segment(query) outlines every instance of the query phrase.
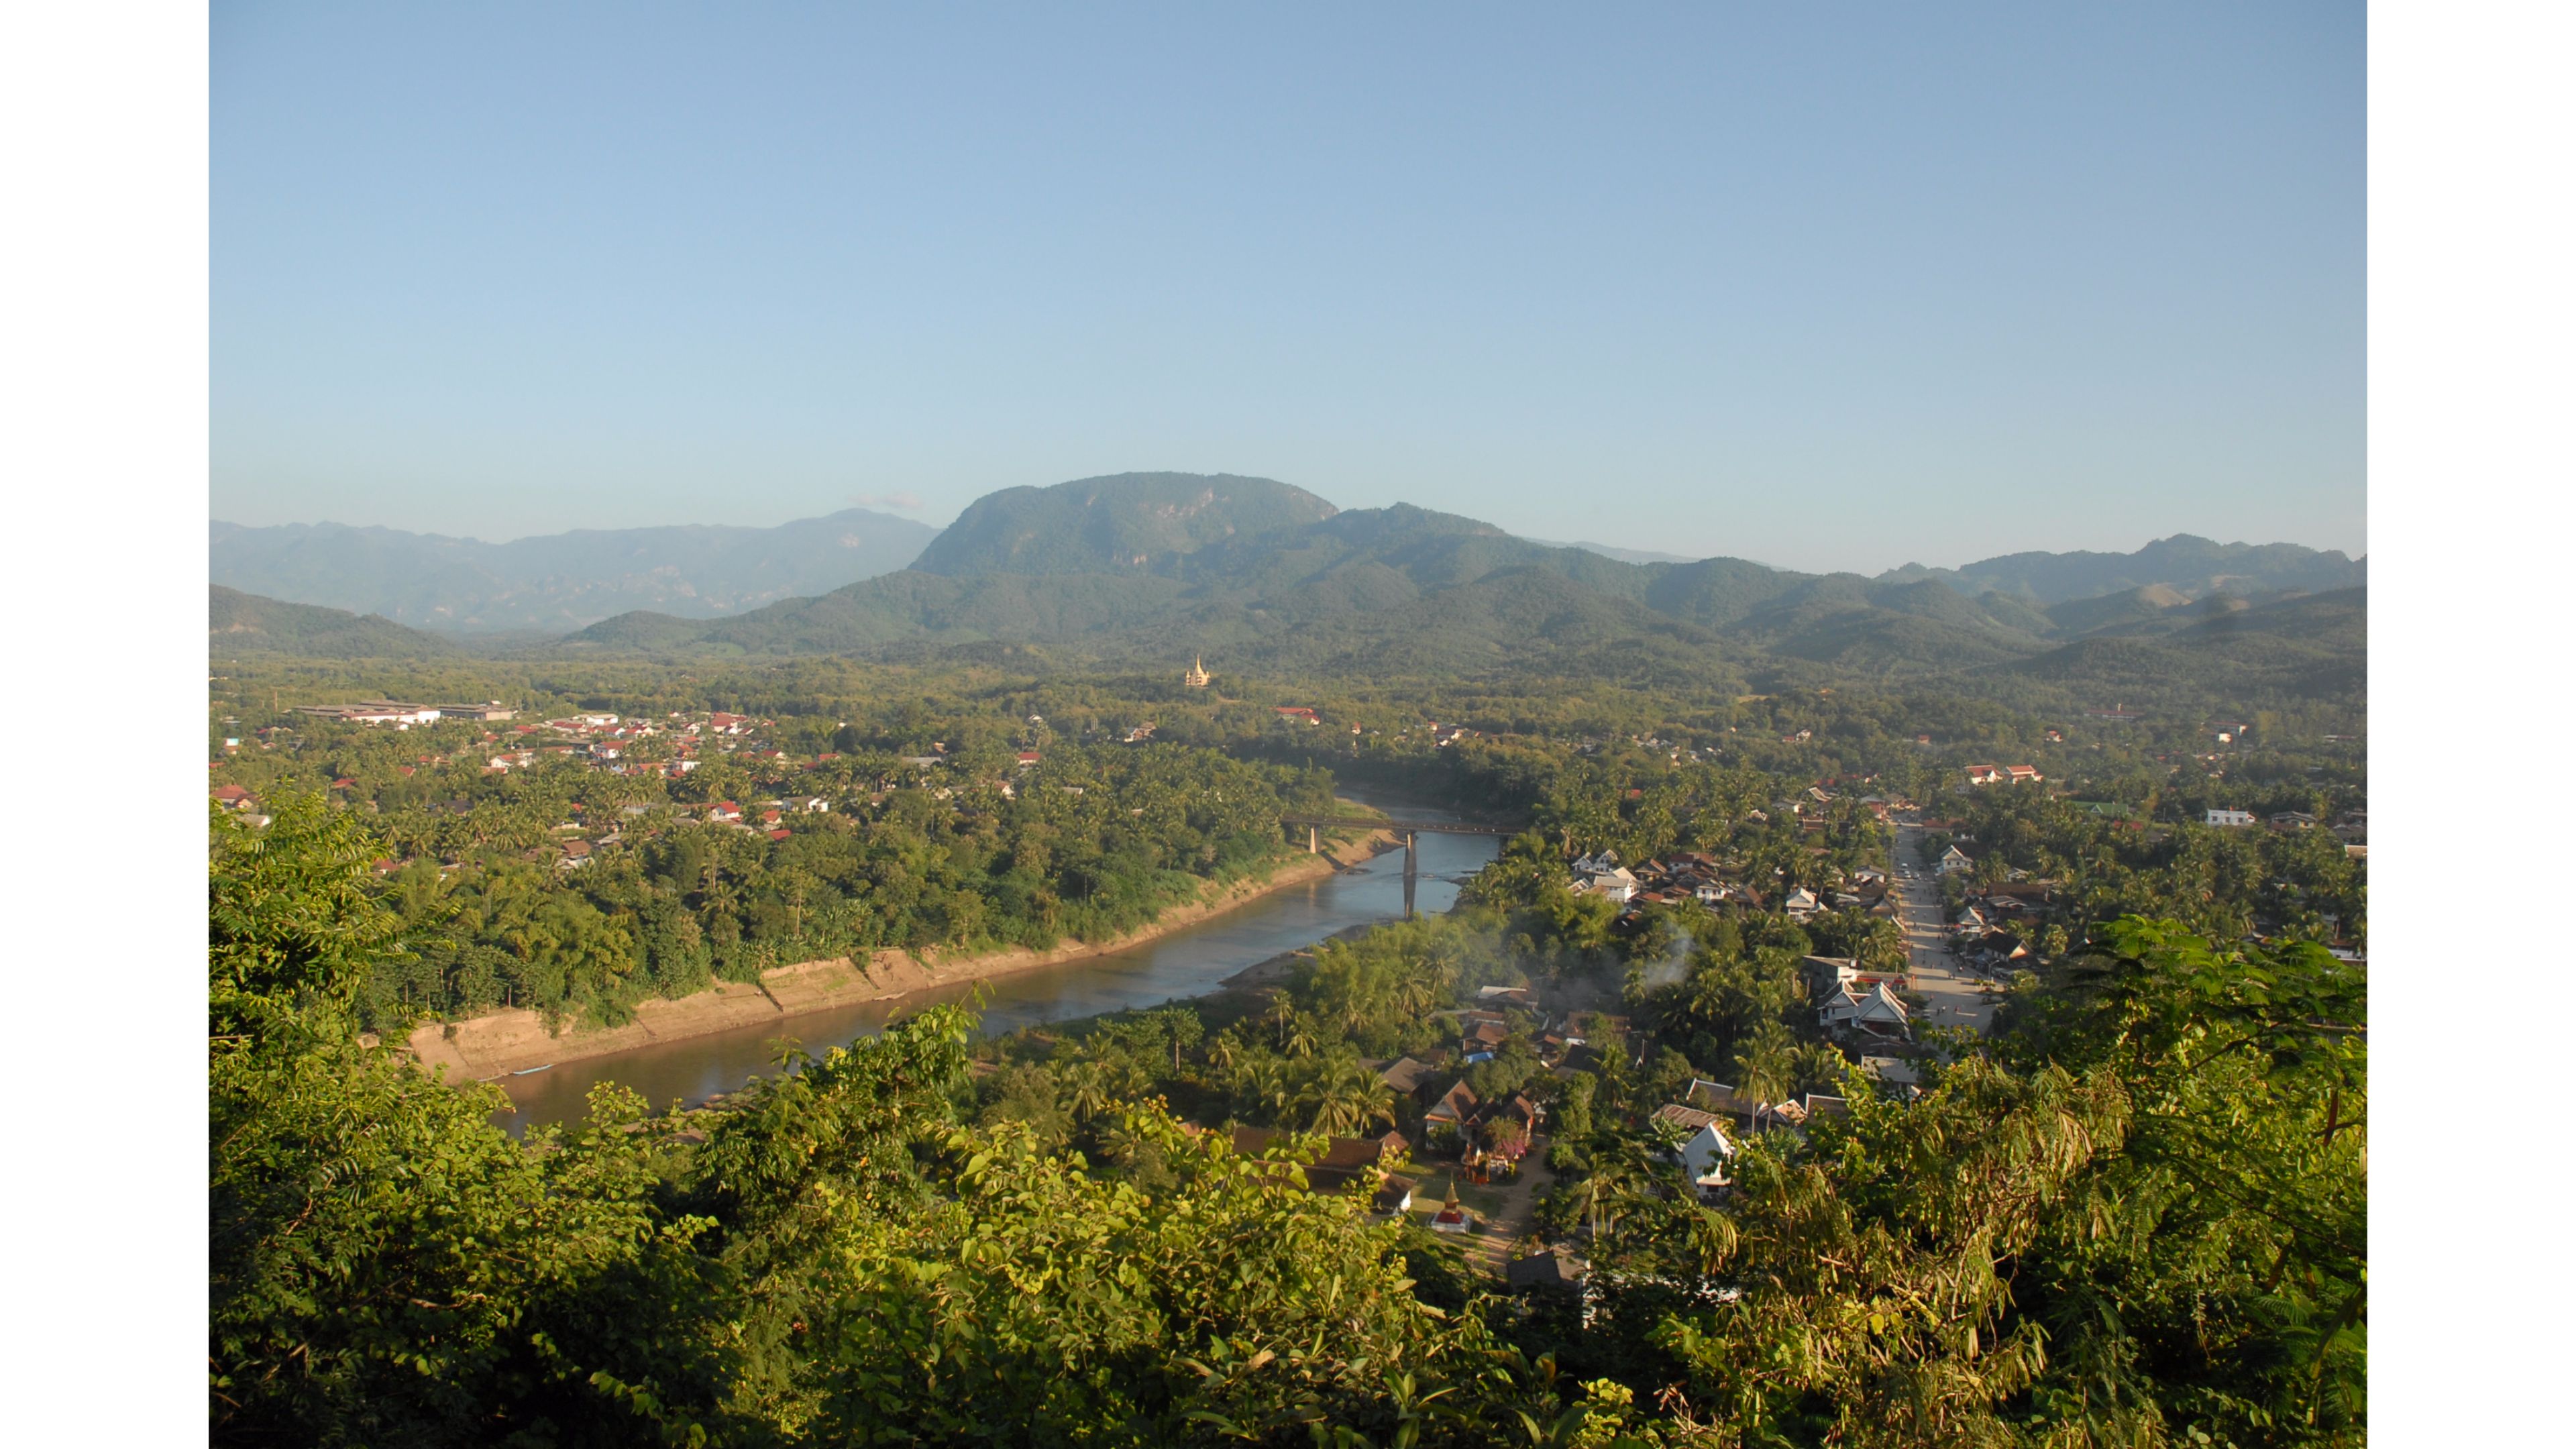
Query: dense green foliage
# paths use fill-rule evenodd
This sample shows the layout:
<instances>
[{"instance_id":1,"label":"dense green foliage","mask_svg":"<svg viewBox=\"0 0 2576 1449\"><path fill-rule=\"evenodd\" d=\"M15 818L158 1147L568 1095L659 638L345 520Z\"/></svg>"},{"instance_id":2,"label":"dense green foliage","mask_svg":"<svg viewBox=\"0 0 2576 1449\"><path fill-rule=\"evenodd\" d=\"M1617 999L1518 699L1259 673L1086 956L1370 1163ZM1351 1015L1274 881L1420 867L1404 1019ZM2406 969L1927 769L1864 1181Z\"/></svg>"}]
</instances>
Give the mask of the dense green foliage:
<instances>
[{"instance_id":1,"label":"dense green foliage","mask_svg":"<svg viewBox=\"0 0 2576 1449\"><path fill-rule=\"evenodd\" d=\"M1627 564L1532 561L1520 541L1385 511L1326 518L1305 560L1249 539L1204 544L1287 609L1286 577L1324 579L1295 630L1241 614L1242 637L1302 640L1275 668L1188 691L1167 668L1078 672L1014 644L909 660L253 659L215 681L211 782L251 797L214 814L210 870L210 1413L218 1442L357 1444L1177 1443L2156 1446L2358 1444L2366 1438L2366 1008L2363 969L2322 949L2366 944L2366 868L2326 826L2365 818L2357 690L2179 681L2106 719L2086 691L1996 669L1977 687L1871 686L1744 653L1742 621L1839 597L1705 564L1685 580L1710 619L1653 635L1596 606ZM1328 807L1337 780L1465 810L1517 830L1450 912L1318 943L1267 988L983 1041L968 1013L938 1008L698 1108L655 1115L628 1093L600 1091L580 1127L502 1134L492 1090L432 1080L369 1032L504 1002L608 1021L642 1001L805 956L1098 940L1292 852L1278 817ZM2013 892L2020 956L1984 1036L1918 1029L1919 1095L1873 1080L1818 1024L1804 957L1904 966L1896 923L1858 896L1792 921L1782 897L1889 868L1908 803L1975 862L1943 880L1951 906ZM1426 1086L1542 1108L1529 1228L1591 1269L1581 1300L1506 1297L1455 1243L1298 1179L1332 1138L1400 1131L1430 1192L1466 1147L1518 1148L1509 1114L1444 1138L1378 1068L1395 1056L1440 1064ZM1698 1079L1775 1103L1826 1092L1849 1108L1739 1137L1724 1198L1693 1193L1654 1114ZM2346 603L2324 595L2077 647L2338 649ZM1741 892L1634 906L1570 888L1571 859L1607 850L1636 865L1686 852ZM523 718L376 731L289 712L362 693L510 701ZM1983 629L1925 580L1870 582L1855 605L1941 629ZM1496 1050L1467 1061L1461 1026L1484 986L1529 986ZM621 760L575 754L600 737L541 723L582 710L658 722ZM1635 649L1516 647L1521 605L1557 607L1571 638L1646 640ZM2061 603L1971 600L1997 626L2074 628ZM1463 634L1412 608L1482 586L1497 612ZM696 770L652 774L708 710L741 713L743 733L691 735ZM2217 807L2314 816L2314 828L2209 829ZM2032 763L2046 783L1968 788L1962 765ZM1234 1125L1286 1130L1266 1163L1227 1150ZM2130 629L2146 617L2118 604L2087 627ZM702 819L731 799L753 829Z\"/></svg>"},{"instance_id":2,"label":"dense green foliage","mask_svg":"<svg viewBox=\"0 0 2576 1449\"><path fill-rule=\"evenodd\" d=\"M243 775L268 799L342 780L333 794L360 814L409 952L380 962L362 986L368 1024L392 1025L419 1011L457 1016L508 1004L614 1022L646 996L676 996L794 962L887 950L1049 948L1066 939L1097 942L1148 924L1163 908L1198 900L1208 887L1268 869L1289 853L1277 820L1289 808L1329 808L1329 782L1285 766L1243 763L1206 749L1053 746L1040 766L1013 771L962 737L958 751L927 770L869 751L808 767L721 758L672 781L591 770L568 759L495 774L464 726L402 734L325 726ZM682 818L675 806L738 797L757 816L761 792L775 788L791 797L776 832ZM554 843L587 836L615 843L572 870Z\"/></svg>"},{"instance_id":3,"label":"dense green foliage","mask_svg":"<svg viewBox=\"0 0 2576 1449\"><path fill-rule=\"evenodd\" d=\"M1562 851L1692 844L1739 870L1828 868L1886 846L1863 820L1826 825L1822 856L1776 846L1765 807L1788 782L1739 765L1680 765L1652 754L1533 750L1517 761L1535 819L1453 913L1321 946L1258 1011L1215 1002L991 1043L979 1079L969 1017L945 1007L761 1081L716 1108L649 1116L631 1095L601 1091L581 1129L512 1140L487 1124L491 1092L436 1082L359 1035L362 995L400 950L405 921L367 867L381 843L366 814L278 790L264 830L216 813L210 897L211 1401L221 1443L1076 1443L2357 1444L2363 1437L2366 1093L2361 972L2306 944L2236 949L2134 916L2081 936L2025 977L1984 1042L1957 1040L1915 1101L1882 1095L1814 1037L1792 963L1809 949L1880 950L1871 920L1682 905L1621 917L1563 889ZM1523 981L1597 1004L1589 1029L1616 1042L1609 1009L1634 1014L1639 1040L1556 1075L1516 1048L1469 1070L1480 1097L1529 1092L1551 1103L1556 1179L1540 1222L1591 1260L1589 1312L1498 1300L1446 1248L1185 1125L1241 1121L1344 1134L1416 1119L1361 1060L1435 1048L1476 986ZM1850 1115L1745 1140L1723 1205L1675 1193L1649 1113L1695 1075L1779 1088L1840 1088ZM1988 793L1959 801L1982 830L2079 828L2082 821Z\"/></svg>"}]
</instances>

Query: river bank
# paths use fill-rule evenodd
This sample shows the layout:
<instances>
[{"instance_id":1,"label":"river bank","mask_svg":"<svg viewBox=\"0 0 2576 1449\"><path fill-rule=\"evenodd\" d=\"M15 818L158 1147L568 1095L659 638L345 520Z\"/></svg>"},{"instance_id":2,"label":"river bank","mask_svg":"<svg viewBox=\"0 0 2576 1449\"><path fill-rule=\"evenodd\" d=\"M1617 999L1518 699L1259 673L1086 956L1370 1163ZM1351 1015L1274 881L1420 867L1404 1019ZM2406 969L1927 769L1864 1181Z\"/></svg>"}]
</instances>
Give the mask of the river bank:
<instances>
[{"instance_id":1,"label":"river bank","mask_svg":"<svg viewBox=\"0 0 2576 1449\"><path fill-rule=\"evenodd\" d=\"M756 983L726 982L685 997L644 1001L626 1025L550 1031L541 1015L528 1009L506 1010L450 1023L427 1023L412 1032L406 1046L424 1068L444 1069L450 1080L483 1080L776 1022L864 1003L876 1003L1145 946L1270 895L1349 868L1345 855L1364 859L1400 844L1386 831L1374 831L1353 845L1286 862L1263 878L1241 880L1165 911L1144 927L1101 943L1066 943L1045 952L1024 948L957 956L892 949L873 952L864 965L844 957L796 963L764 972Z\"/></svg>"}]
</instances>

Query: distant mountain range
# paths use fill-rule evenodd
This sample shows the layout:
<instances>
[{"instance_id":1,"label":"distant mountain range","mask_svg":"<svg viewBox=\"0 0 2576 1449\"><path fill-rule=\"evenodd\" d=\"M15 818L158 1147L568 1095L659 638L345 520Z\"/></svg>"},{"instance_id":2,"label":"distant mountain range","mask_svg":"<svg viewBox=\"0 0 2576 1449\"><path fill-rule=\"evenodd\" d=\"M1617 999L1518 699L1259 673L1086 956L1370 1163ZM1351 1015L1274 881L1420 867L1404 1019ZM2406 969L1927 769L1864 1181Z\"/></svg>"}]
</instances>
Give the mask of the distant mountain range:
<instances>
[{"instance_id":1,"label":"distant mountain range","mask_svg":"<svg viewBox=\"0 0 2576 1449\"><path fill-rule=\"evenodd\" d=\"M499 543L331 523L252 528L217 521L211 527L211 578L215 583L261 595L381 616L403 624L460 633L535 631L557 634L644 607L680 618L703 619L739 613L782 599L818 593L909 565L939 533L930 526L862 508L767 528L700 526L576 531Z\"/></svg>"},{"instance_id":2,"label":"distant mountain range","mask_svg":"<svg viewBox=\"0 0 2576 1449\"><path fill-rule=\"evenodd\" d=\"M2359 686L2365 562L2293 545L2222 544L2182 534L2130 553L2011 554L1948 570L1911 565L1877 576L1800 573L1733 558L1630 561L1599 545L1554 545L1515 537L1488 523L1405 505L1351 511L1274 479L1145 472L1003 491L981 498L901 566L719 617L705 590L689 585L690 608L631 609L586 625L553 646L572 650L766 656L989 644L1039 644L1102 660L1167 661L1196 653L1278 671L1463 674L1505 666L1593 676L1709 678L1710 672L1889 679L1978 672L2103 684L2221 670L2295 689ZM548 608L610 596L557 578ZM833 519L776 530L697 530L702 535L813 535ZM639 530L663 547L685 530ZM304 548L325 554L326 535L309 530ZM748 551L730 560L738 575L754 572Z\"/></svg>"},{"instance_id":3,"label":"distant mountain range","mask_svg":"<svg viewBox=\"0 0 2576 1449\"><path fill-rule=\"evenodd\" d=\"M2247 546L2178 535L2131 554L2016 554L1946 571L1911 566L1879 576L1796 573L1734 558L1627 563L1594 546L1540 544L1475 520L1404 505L1351 511L1272 479L1134 473L996 493L976 502L909 568L717 621L688 621L650 610L605 620L573 636L574 646L735 654L846 652L903 643L1050 642L1109 657L1156 658L1202 650L1278 667L1470 670L1502 663L1592 669L1612 649L1650 671L1664 656L1805 661L1839 671L1885 678L2010 665L2085 639L2176 637L2278 598L2362 587L2366 567L2340 554L2287 545Z\"/></svg>"},{"instance_id":4,"label":"distant mountain range","mask_svg":"<svg viewBox=\"0 0 2576 1449\"><path fill-rule=\"evenodd\" d=\"M1567 547L1580 549L1625 562L1638 563L1684 563L1693 561L1689 556L1654 551L1634 549L1586 541L1533 540L1550 547Z\"/></svg>"},{"instance_id":5,"label":"distant mountain range","mask_svg":"<svg viewBox=\"0 0 2576 1449\"><path fill-rule=\"evenodd\" d=\"M1994 592L2046 605L2147 589L2168 589L2191 599L2218 592L2242 594L2355 587L2363 583L2363 564L2337 551L2320 551L2289 544L2221 544L2185 533L2154 542L2132 554L2027 552L1988 559L1951 571L1910 564L1881 577L1893 580L1931 577L1971 596Z\"/></svg>"}]
</instances>

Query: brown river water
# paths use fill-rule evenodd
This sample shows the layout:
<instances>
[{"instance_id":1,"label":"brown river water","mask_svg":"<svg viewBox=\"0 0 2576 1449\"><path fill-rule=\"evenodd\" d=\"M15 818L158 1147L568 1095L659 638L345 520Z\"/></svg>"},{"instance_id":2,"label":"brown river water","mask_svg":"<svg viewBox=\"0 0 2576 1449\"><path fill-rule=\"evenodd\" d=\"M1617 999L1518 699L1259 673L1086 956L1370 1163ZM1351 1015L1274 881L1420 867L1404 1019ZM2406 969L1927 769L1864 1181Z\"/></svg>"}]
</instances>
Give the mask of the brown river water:
<instances>
[{"instance_id":1,"label":"brown river water","mask_svg":"<svg viewBox=\"0 0 2576 1449\"><path fill-rule=\"evenodd\" d=\"M863 1003L566 1064L500 1081L516 1108L495 1119L511 1130L580 1119L591 1086L610 1080L640 1092L657 1109L699 1102L775 1070L776 1043L787 1036L813 1054L881 1031L889 1018L936 1002L965 1000L978 985L987 993L981 1026L992 1034L1211 994L1228 976L1353 926L1401 918L1403 851L1378 854L1355 868L1259 896L1238 908L1132 949L928 991L891 1001ZM1454 905L1459 884L1496 855L1501 841L1488 835L1418 835L1417 910L1436 913ZM1453 820L1443 811L1372 801L1414 820Z\"/></svg>"}]
</instances>

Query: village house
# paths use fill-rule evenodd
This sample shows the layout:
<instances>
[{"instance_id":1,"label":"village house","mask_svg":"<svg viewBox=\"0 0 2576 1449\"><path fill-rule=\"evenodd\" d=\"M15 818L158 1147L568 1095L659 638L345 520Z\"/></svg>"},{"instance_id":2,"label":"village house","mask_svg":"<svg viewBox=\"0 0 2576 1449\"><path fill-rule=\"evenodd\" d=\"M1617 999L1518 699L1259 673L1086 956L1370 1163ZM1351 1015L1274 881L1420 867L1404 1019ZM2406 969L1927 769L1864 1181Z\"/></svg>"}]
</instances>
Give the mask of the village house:
<instances>
[{"instance_id":1,"label":"village house","mask_svg":"<svg viewBox=\"0 0 2576 1449\"><path fill-rule=\"evenodd\" d=\"M1686 1102L1678 1108L1732 1121L1745 1132L1801 1126L1817 1114L1848 1112L1847 1104L1840 1098L1810 1092L1804 1104L1793 1097L1766 1103L1727 1084L1694 1079L1685 1092Z\"/></svg>"},{"instance_id":2,"label":"village house","mask_svg":"<svg viewBox=\"0 0 2576 1449\"><path fill-rule=\"evenodd\" d=\"M1391 1089L1402 1096L1418 1100L1434 1079L1437 1068L1407 1056L1385 1066L1379 1073L1380 1080Z\"/></svg>"},{"instance_id":3,"label":"village house","mask_svg":"<svg viewBox=\"0 0 2576 1449\"><path fill-rule=\"evenodd\" d=\"M1865 989L1855 982L1821 999L1818 1009L1818 1024L1829 1033L1847 1032L1910 1038L1909 1014L1888 983L1881 981Z\"/></svg>"},{"instance_id":4,"label":"village house","mask_svg":"<svg viewBox=\"0 0 2576 1449\"><path fill-rule=\"evenodd\" d=\"M1637 877L1625 867L1615 867L1609 871L1577 878L1572 887L1576 893L1591 893L1600 895L1612 901L1624 904L1635 896L1639 888Z\"/></svg>"},{"instance_id":5,"label":"village house","mask_svg":"<svg viewBox=\"0 0 2576 1449\"><path fill-rule=\"evenodd\" d=\"M1921 1075L1911 1062L1901 1057L1877 1055L1862 1055L1858 1063L1864 1076L1882 1085L1898 1089L1900 1094L1910 1094L1919 1089Z\"/></svg>"},{"instance_id":6,"label":"village house","mask_svg":"<svg viewBox=\"0 0 2576 1449\"><path fill-rule=\"evenodd\" d=\"M1954 948L1957 954L1982 970L1991 971L2028 957L2030 953L2021 937L2010 931L1990 928L1971 939L1963 938Z\"/></svg>"},{"instance_id":7,"label":"village house","mask_svg":"<svg viewBox=\"0 0 2576 1449\"><path fill-rule=\"evenodd\" d=\"M1689 1134L1672 1152L1693 1187L1704 1197L1713 1196L1729 1184L1724 1170L1736 1150L1720 1125L1722 1118L1718 1113L1678 1104L1668 1104L1657 1109L1652 1119Z\"/></svg>"},{"instance_id":8,"label":"village house","mask_svg":"<svg viewBox=\"0 0 2576 1449\"><path fill-rule=\"evenodd\" d=\"M2247 828L2255 825L2255 819L2251 812L2238 809L2213 809L2205 810L2205 824L2210 827L2227 828Z\"/></svg>"},{"instance_id":9,"label":"village house","mask_svg":"<svg viewBox=\"0 0 2576 1449\"><path fill-rule=\"evenodd\" d=\"M1478 1097L1461 1078L1424 1111L1423 1123L1426 1134L1434 1139L1452 1135L1463 1136L1470 1126L1478 1104Z\"/></svg>"},{"instance_id":10,"label":"village house","mask_svg":"<svg viewBox=\"0 0 2576 1449\"><path fill-rule=\"evenodd\" d=\"M1506 1268L1507 1289L1512 1293L1541 1292L1581 1297L1589 1266L1566 1245L1555 1245L1536 1253L1513 1260Z\"/></svg>"}]
</instances>

